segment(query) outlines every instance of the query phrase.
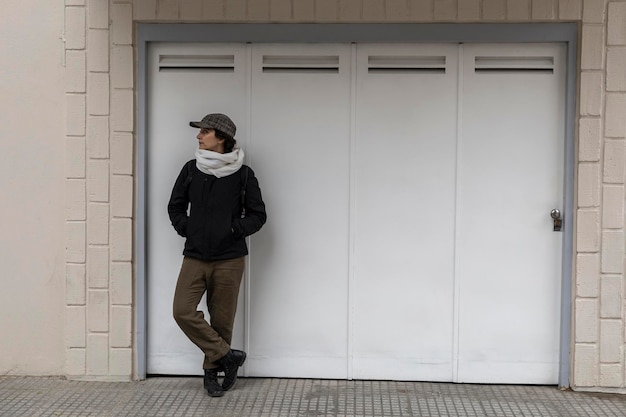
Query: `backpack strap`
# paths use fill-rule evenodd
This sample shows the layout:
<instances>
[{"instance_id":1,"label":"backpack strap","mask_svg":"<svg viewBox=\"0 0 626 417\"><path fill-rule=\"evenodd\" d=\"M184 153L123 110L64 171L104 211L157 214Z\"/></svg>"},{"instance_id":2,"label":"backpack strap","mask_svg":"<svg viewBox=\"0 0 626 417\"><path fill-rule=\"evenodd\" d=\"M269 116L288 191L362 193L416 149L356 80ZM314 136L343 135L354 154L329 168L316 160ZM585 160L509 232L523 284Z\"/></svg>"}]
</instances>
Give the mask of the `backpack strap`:
<instances>
[{"instance_id":1,"label":"backpack strap","mask_svg":"<svg viewBox=\"0 0 626 417\"><path fill-rule=\"evenodd\" d=\"M187 175L183 183L183 186L185 189L187 191L190 184L193 178L193 167L191 163L187 163L186 165L187 171Z\"/></svg>"}]
</instances>

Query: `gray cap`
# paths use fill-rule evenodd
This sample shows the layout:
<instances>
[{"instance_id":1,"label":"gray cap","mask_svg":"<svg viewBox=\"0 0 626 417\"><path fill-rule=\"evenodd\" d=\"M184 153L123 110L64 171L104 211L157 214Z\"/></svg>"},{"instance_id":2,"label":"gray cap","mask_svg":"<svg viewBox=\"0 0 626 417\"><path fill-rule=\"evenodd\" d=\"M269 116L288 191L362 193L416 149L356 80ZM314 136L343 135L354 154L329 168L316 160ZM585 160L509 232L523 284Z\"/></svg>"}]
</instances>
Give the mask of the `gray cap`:
<instances>
[{"instance_id":1,"label":"gray cap","mask_svg":"<svg viewBox=\"0 0 626 417\"><path fill-rule=\"evenodd\" d=\"M198 128L205 128L218 130L234 138L236 131L236 127L233 121L227 116L223 114L217 113L207 115L199 122L189 122L190 126Z\"/></svg>"}]
</instances>

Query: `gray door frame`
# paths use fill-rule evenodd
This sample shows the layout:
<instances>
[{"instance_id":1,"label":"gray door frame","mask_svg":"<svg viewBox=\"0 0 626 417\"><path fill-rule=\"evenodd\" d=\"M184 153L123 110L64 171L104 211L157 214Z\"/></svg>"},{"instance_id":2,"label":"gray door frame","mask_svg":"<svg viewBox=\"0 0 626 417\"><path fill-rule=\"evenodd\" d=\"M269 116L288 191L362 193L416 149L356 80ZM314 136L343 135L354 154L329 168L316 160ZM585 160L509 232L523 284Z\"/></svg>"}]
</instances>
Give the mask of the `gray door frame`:
<instances>
[{"instance_id":1,"label":"gray door frame","mask_svg":"<svg viewBox=\"0 0 626 417\"><path fill-rule=\"evenodd\" d=\"M575 150L576 102L579 27L577 23L479 24L241 24L178 24L138 23L136 27L137 63L137 103L136 107L137 137L135 157L137 186L136 191L135 253L136 265L135 294L135 375L140 379L146 378L147 360L146 330L147 326L146 237L146 206L147 84L146 54L149 43L159 42L308 43L400 43L404 42L443 43L525 43L558 42L567 44L567 61L565 118L562 281L560 314L561 318L558 386L562 388L570 387L572 300L574 244L573 246L575 171L576 167Z\"/></svg>"}]
</instances>

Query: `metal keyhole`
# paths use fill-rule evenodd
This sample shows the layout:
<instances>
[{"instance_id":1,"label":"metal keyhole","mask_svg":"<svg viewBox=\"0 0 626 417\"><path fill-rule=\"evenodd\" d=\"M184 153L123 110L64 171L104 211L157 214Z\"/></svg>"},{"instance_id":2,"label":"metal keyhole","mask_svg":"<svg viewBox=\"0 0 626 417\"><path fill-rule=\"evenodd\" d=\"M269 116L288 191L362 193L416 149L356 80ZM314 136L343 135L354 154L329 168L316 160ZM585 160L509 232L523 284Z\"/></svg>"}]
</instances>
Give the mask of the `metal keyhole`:
<instances>
[{"instance_id":1,"label":"metal keyhole","mask_svg":"<svg viewBox=\"0 0 626 417\"><path fill-rule=\"evenodd\" d=\"M562 223L561 214L559 210L558 209L555 209L551 210L550 215L553 220L553 231L561 231Z\"/></svg>"}]
</instances>

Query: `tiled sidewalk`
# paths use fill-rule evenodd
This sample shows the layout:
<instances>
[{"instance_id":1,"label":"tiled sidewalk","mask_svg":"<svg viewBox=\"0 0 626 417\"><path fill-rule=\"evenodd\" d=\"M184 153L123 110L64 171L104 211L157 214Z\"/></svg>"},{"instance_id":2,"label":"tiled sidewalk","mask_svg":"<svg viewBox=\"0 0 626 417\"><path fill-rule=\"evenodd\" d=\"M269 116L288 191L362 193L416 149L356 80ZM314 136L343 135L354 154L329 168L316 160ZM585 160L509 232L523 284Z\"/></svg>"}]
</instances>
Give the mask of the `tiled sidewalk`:
<instances>
[{"instance_id":1,"label":"tiled sidewalk","mask_svg":"<svg viewBox=\"0 0 626 417\"><path fill-rule=\"evenodd\" d=\"M442 383L285 379L240 379L234 389L221 398L210 398L202 388L202 379L198 377L180 378L150 378L146 381L125 383L69 381L60 378L0 377L0 416L16 417L21 416L77 417L88 416L150 416L154 416L285 417L356 416L360 417L409 416L559 416L567 417L586 416L626 416L626 395L584 393L559 390L555 387L532 386L448 384Z\"/></svg>"}]
</instances>

